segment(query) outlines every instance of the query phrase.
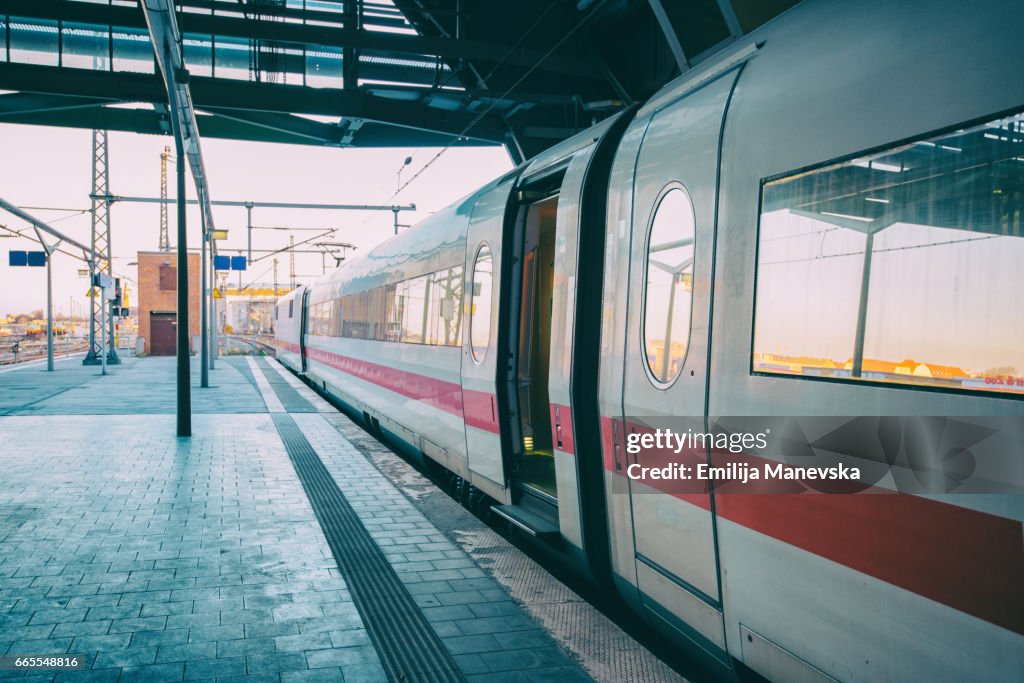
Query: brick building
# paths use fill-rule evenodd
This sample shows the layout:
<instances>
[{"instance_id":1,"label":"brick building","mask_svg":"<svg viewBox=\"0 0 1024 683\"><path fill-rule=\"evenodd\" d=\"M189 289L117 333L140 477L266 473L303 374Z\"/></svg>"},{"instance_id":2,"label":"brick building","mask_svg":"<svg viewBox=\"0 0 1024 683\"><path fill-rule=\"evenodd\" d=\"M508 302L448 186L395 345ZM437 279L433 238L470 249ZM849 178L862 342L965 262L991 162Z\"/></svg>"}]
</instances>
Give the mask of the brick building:
<instances>
[{"instance_id":1,"label":"brick building","mask_svg":"<svg viewBox=\"0 0 1024 683\"><path fill-rule=\"evenodd\" d=\"M176 351L177 301L177 252L139 252L137 260L138 266L138 336L145 339L145 353L149 355L174 355ZM189 302L189 340L200 334L200 258L198 253L188 253Z\"/></svg>"}]
</instances>

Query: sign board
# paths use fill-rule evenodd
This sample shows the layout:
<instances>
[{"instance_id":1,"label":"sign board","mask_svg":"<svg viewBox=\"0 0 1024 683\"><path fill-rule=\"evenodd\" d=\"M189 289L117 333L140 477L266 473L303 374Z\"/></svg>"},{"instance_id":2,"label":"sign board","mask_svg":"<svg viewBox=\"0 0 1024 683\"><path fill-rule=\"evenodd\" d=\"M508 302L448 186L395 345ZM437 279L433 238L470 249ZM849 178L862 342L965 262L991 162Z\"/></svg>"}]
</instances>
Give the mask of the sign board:
<instances>
[{"instance_id":1,"label":"sign board","mask_svg":"<svg viewBox=\"0 0 1024 683\"><path fill-rule=\"evenodd\" d=\"M215 229L211 231L211 238L215 240L224 240L228 239L228 230L224 229Z\"/></svg>"},{"instance_id":2,"label":"sign board","mask_svg":"<svg viewBox=\"0 0 1024 683\"><path fill-rule=\"evenodd\" d=\"M227 256L221 256L219 255L214 257L214 266L215 270L231 270L231 257Z\"/></svg>"},{"instance_id":3,"label":"sign board","mask_svg":"<svg viewBox=\"0 0 1024 683\"><path fill-rule=\"evenodd\" d=\"M246 270L246 256L231 256L231 270L235 270L242 271Z\"/></svg>"},{"instance_id":4,"label":"sign board","mask_svg":"<svg viewBox=\"0 0 1024 683\"><path fill-rule=\"evenodd\" d=\"M109 274L100 272L101 273L94 273L92 282L93 286L98 286L105 289L109 289L113 290L114 283L113 279Z\"/></svg>"},{"instance_id":5,"label":"sign board","mask_svg":"<svg viewBox=\"0 0 1024 683\"><path fill-rule=\"evenodd\" d=\"M21 266L42 267L46 267L46 253L43 251L19 251L13 250L9 252L9 265L15 267Z\"/></svg>"},{"instance_id":6,"label":"sign board","mask_svg":"<svg viewBox=\"0 0 1024 683\"><path fill-rule=\"evenodd\" d=\"M223 297L222 296L219 289L215 288L213 291L213 295L214 299L220 299Z\"/></svg>"}]
</instances>

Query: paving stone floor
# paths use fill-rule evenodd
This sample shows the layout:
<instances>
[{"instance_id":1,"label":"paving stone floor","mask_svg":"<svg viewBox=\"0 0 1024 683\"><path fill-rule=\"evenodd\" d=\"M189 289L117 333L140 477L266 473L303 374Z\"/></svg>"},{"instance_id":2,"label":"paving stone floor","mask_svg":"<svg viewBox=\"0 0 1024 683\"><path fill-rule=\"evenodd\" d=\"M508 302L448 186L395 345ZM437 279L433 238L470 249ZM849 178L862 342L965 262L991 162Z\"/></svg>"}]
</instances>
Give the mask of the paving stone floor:
<instances>
[{"instance_id":1,"label":"paving stone floor","mask_svg":"<svg viewBox=\"0 0 1024 683\"><path fill-rule=\"evenodd\" d=\"M174 359L127 357L104 378L98 369L67 360L52 374L37 366L0 374L0 640L0 654L75 654L84 656L86 670L55 673L0 671L0 677L24 680L147 681L217 680L252 683L306 681L387 681L376 652L268 411L287 407L414 598L468 680L590 680L581 667L458 547L441 534L320 413L338 413L298 380L267 359L223 358L211 376L214 388L193 390L193 436L187 440L174 437Z\"/></svg>"}]
</instances>

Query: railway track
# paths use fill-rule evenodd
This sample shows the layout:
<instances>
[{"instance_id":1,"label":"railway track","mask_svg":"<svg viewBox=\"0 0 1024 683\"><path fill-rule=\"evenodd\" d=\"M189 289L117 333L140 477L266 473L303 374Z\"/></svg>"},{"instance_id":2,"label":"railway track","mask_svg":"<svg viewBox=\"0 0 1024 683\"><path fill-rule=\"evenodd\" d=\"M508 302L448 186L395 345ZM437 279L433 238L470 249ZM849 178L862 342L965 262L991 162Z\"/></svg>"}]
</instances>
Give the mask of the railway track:
<instances>
[{"instance_id":1,"label":"railway track","mask_svg":"<svg viewBox=\"0 0 1024 683\"><path fill-rule=\"evenodd\" d=\"M11 342L0 342L0 366L8 366L47 358L47 345L45 340L33 340L19 339L17 345L17 352L14 351L15 345ZM63 339L54 339L54 357L56 358L87 350L88 346L88 341L84 339L77 339L67 342Z\"/></svg>"}]
</instances>

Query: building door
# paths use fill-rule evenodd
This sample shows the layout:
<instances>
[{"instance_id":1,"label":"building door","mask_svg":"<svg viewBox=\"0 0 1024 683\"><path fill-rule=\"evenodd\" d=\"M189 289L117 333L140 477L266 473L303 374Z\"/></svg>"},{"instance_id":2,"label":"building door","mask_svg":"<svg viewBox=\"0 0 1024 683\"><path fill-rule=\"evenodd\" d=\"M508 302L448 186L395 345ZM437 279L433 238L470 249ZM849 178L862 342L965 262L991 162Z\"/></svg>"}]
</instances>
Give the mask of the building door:
<instances>
[{"instance_id":1,"label":"building door","mask_svg":"<svg viewBox=\"0 0 1024 683\"><path fill-rule=\"evenodd\" d=\"M177 313L151 313L150 330L151 339L150 356L171 356L176 355Z\"/></svg>"}]
</instances>

